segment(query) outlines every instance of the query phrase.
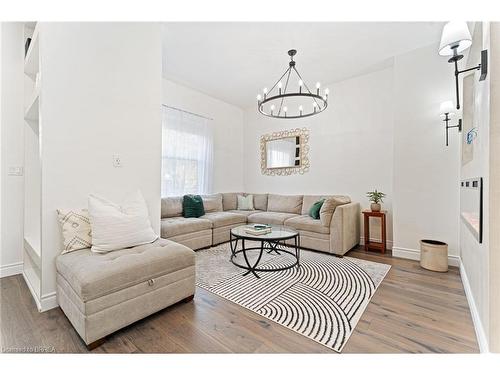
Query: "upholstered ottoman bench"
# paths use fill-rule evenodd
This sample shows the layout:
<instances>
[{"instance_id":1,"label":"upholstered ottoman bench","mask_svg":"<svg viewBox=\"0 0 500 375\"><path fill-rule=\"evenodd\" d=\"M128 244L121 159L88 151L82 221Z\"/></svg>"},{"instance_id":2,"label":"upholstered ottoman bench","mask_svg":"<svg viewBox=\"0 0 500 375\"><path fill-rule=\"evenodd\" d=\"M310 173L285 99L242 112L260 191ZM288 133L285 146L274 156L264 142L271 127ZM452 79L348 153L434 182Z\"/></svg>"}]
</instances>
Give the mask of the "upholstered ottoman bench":
<instances>
[{"instance_id":1,"label":"upholstered ottoman bench","mask_svg":"<svg viewBox=\"0 0 500 375\"><path fill-rule=\"evenodd\" d=\"M57 275L57 296L59 305L90 350L103 342L105 337L117 330L182 300L190 301L195 294L195 253L186 246L164 239L159 239L153 243L102 254L93 253L88 249L80 250L58 256L56 261Z\"/></svg>"}]
</instances>

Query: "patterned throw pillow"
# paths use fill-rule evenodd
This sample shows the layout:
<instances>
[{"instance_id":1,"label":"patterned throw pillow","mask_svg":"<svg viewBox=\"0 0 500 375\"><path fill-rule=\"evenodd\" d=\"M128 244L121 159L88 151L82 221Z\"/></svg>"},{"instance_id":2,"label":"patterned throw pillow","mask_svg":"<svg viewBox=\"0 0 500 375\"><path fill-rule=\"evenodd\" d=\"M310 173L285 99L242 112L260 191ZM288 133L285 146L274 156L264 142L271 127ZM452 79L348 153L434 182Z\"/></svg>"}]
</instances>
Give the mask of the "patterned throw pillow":
<instances>
[{"instance_id":1,"label":"patterned throw pillow","mask_svg":"<svg viewBox=\"0 0 500 375\"><path fill-rule=\"evenodd\" d=\"M73 210L64 210L58 209L57 211L63 237L63 243L64 247L61 254L64 254L73 251L92 247L92 238L90 222L88 211L87 209Z\"/></svg>"}]
</instances>

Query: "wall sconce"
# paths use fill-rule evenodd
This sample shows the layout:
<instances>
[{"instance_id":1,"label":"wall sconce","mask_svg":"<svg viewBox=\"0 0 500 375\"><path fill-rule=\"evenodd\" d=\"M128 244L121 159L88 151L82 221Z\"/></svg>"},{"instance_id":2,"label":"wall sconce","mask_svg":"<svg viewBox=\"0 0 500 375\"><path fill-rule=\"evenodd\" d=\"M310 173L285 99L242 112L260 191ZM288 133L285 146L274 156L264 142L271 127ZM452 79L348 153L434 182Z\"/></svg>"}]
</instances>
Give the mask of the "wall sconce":
<instances>
[{"instance_id":1,"label":"wall sconce","mask_svg":"<svg viewBox=\"0 0 500 375\"><path fill-rule=\"evenodd\" d=\"M453 126L449 126L448 124L454 114L453 109L453 105L452 101L447 101L442 103L441 102L440 109L441 116L446 125L445 129L446 133L446 146L448 146L448 130L452 128L457 128L460 133L462 129L462 119L458 119L458 124Z\"/></svg>"},{"instance_id":2,"label":"wall sconce","mask_svg":"<svg viewBox=\"0 0 500 375\"><path fill-rule=\"evenodd\" d=\"M454 63L455 69L456 102L457 104L456 108L460 110L459 87L458 78L459 74L474 70L481 70L480 81L483 81L487 75L487 63L488 57L487 50L483 50L481 53L481 63L477 66L459 71L457 62L463 58L463 54L458 54L470 47L472 43L472 38L468 28L466 22L448 22L443 28L439 50L439 54L443 56L453 56L447 61L450 63Z\"/></svg>"}]
</instances>

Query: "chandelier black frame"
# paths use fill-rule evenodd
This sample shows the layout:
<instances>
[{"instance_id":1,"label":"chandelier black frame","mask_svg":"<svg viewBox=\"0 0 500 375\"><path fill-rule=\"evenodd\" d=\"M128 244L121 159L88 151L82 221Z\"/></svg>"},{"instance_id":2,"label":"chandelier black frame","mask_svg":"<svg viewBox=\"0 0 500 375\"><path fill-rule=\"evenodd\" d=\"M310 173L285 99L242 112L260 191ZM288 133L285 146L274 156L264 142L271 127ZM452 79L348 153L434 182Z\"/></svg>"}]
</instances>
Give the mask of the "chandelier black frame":
<instances>
[{"instance_id":1,"label":"chandelier black frame","mask_svg":"<svg viewBox=\"0 0 500 375\"><path fill-rule=\"evenodd\" d=\"M265 88L262 98L261 94L257 96L258 111L265 116L274 118L289 119L294 119L308 117L321 113L327 108L329 91L326 89L323 96L321 95L319 82L317 85L315 94L311 91L295 67L294 55L298 52L294 49L287 51L290 58L289 66L280 78L276 82L268 92ZM313 98L312 112L304 112L302 104L298 110L299 115L289 115L287 107L283 105L285 98L296 97ZM299 79L299 92L287 92L289 81L293 70ZM277 111L274 110L274 106L271 105L267 113L265 110L264 104L275 101L280 101ZM280 86L281 81L286 75L286 80L284 88ZM278 86L278 94L272 94L273 90ZM305 90L301 89L303 85Z\"/></svg>"}]
</instances>

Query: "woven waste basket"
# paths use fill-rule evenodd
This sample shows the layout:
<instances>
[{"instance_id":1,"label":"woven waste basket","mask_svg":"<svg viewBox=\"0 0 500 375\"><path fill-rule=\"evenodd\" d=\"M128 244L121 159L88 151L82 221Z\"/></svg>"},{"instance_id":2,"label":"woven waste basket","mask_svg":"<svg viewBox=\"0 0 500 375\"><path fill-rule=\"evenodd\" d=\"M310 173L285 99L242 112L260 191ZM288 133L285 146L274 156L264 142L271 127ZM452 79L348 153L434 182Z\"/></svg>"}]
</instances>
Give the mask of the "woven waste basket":
<instances>
[{"instance_id":1,"label":"woven waste basket","mask_svg":"<svg viewBox=\"0 0 500 375\"><path fill-rule=\"evenodd\" d=\"M448 244L440 241L424 239L420 241L421 248L420 259L420 265L424 268L432 271L443 272L448 272Z\"/></svg>"}]
</instances>

